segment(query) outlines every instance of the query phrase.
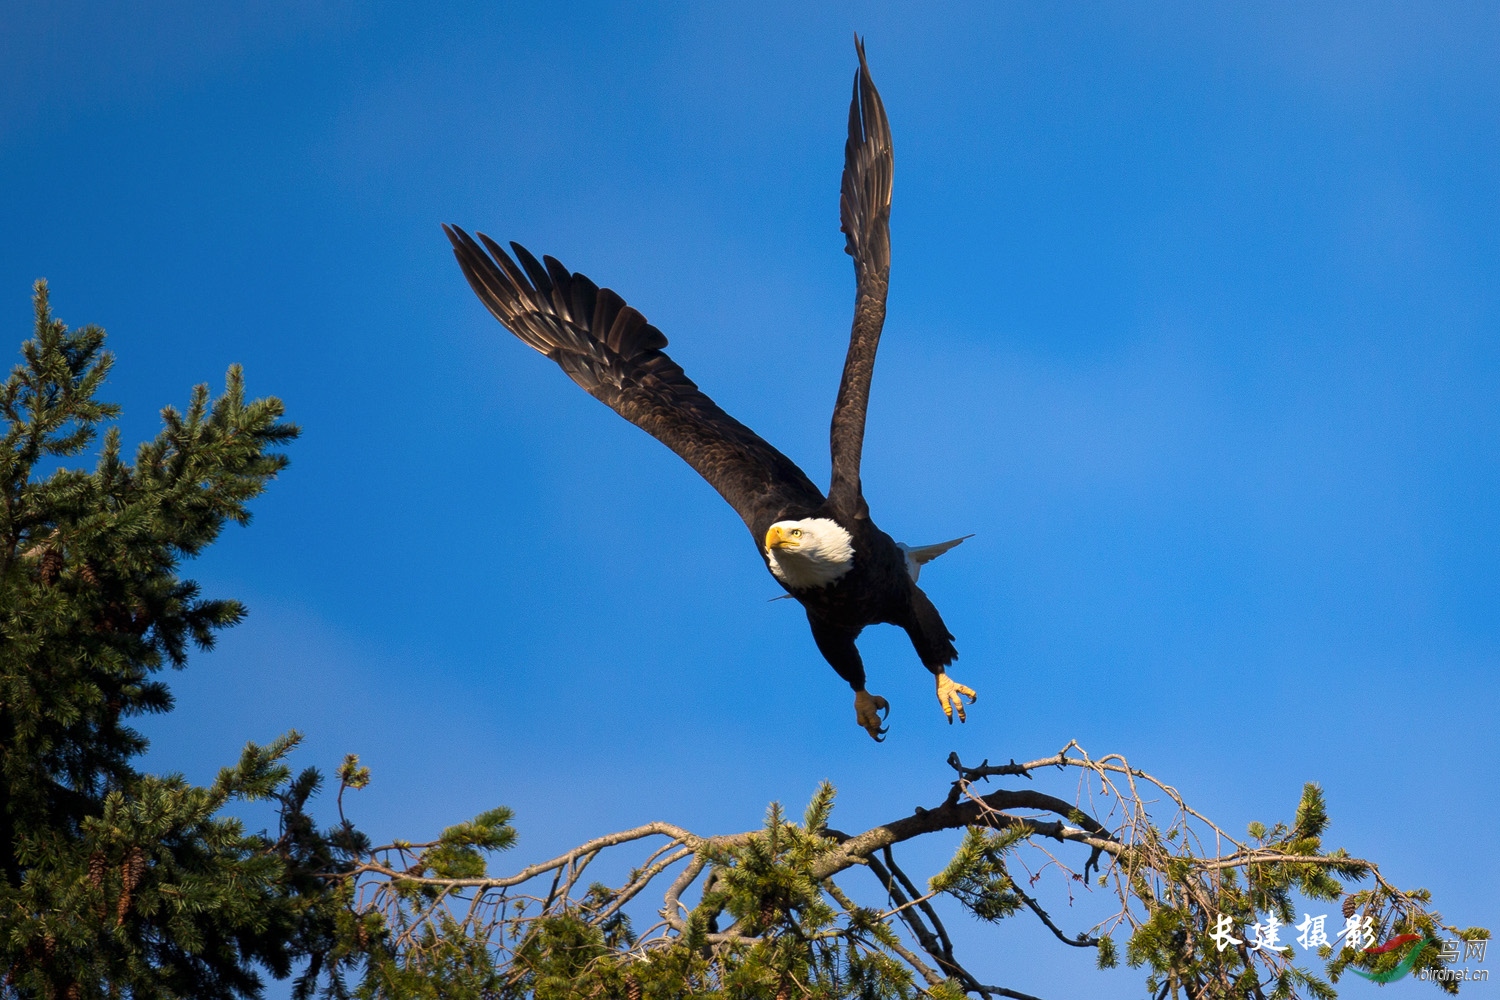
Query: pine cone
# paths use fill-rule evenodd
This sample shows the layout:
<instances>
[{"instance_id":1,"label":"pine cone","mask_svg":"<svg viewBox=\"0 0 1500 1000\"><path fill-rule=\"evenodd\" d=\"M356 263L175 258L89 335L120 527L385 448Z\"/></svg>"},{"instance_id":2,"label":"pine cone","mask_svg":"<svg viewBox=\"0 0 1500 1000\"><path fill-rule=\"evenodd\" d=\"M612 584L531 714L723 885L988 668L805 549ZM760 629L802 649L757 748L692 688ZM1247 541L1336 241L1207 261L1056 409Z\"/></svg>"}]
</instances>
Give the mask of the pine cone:
<instances>
[{"instance_id":1,"label":"pine cone","mask_svg":"<svg viewBox=\"0 0 1500 1000\"><path fill-rule=\"evenodd\" d=\"M146 869L146 856L143 850L138 846L132 848L122 867L122 873L127 891L132 891L139 882Z\"/></svg>"},{"instance_id":2,"label":"pine cone","mask_svg":"<svg viewBox=\"0 0 1500 1000\"><path fill-rule=\"evenodd\" d=\"M51 585L61 573L64 563L64 558L60 550L53 548L48 548L41 558L39 568L39 577L43 585Z\"/></svg>"},{"instance_id":3,"label":"pine cone","mask_svg":"<svg viewBox=\"0 0 1500 1000\"><path fill-rule=\"evenodd\" d=\"M638 979L633 976L629 976L625 978L627 1000L642 1000L643 992L642 987Z\"/></svg>"},{"instance_id":4,"label":"pine cone","mask_svg":"<svg viewBox=\"0 0 1500 1000\"><path fill-rule=\"evenodd\" d=\"M1346 920L1353 917L1356 909L1355 897L1352 894L1345 897L1342 906L1342 913Z\"/></svg>"},{"instance_id":5,"label":"pine cone","mask_svg":"<svg viewBox=\"0 0 1500 1000\"><path fill-rule=\"evenodd\" d=\"M87 869L89 882L96 889L101 889L104 878L108 870L108 861L103 851L95 851L89 858Z\"/></svg>"},{"instance_id":6,"label":"pine cone","mask_svg":"<svg viewBox=\"0 0 1500 1000\"><path fill-rule=\"evenodd\" d=\"M122 924L129 909L133 890L138 884L146 869L146 857L140 847L134 847L121 866L122 890L117 907L117 925Z\"/></svg>"}]
</instances>

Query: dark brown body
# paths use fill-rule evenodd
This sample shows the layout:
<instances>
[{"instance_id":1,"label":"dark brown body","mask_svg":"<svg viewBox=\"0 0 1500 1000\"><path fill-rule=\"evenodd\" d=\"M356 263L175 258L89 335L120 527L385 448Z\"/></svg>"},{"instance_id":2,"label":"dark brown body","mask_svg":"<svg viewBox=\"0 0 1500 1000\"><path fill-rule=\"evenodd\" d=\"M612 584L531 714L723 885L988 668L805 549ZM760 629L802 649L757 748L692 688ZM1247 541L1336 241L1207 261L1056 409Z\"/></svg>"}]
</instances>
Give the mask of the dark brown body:
<instances>
[{"instance_id":1,"label":"dark brown body","mask_svg":"<svg viewBox=\"0 0 1500 1000\"><path fill-rule=\"evenodd\" d=\"M935 606L908 573L905 557L892 538L866 517L847 517L828 504L807 513L787 512L768 521L757 537L762 538L775 520L796 520L805 517L825 517L834 520L851 533L854 556L852 569L832 585L801 589L782 586L804 606L815 642L825 659L856 692L866 688L865 670L855 641L865 627L888 623L905 629L923 665L936 676L958 657L951 636Z\"/></svg>"}]
</instances>

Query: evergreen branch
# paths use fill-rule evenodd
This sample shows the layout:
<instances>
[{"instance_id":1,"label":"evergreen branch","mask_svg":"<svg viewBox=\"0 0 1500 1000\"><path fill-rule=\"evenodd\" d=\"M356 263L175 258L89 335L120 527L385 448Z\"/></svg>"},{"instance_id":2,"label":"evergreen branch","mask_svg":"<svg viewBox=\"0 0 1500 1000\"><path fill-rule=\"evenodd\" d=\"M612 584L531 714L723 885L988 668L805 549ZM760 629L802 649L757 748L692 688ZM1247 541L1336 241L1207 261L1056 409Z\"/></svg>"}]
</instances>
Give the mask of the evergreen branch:
<instances>
[{"instance_id":1,"label":"evergreen branch","mask_svg":"<svg viewBox=\"0 0 1500 1000\"><path fill-rule=\"evenodd\" d=\"M937 905L947 895L987 921L1029 911L1062 945L1098 948L1100 965L1114 965L1113 929L1129 927L1128 962L1151 967L1147 988L1157 997L1259 997L1273 981L1276 996L1330 997L1330 987L1281 955L1240 948L1218 952L1207 939L1214 920L1225 914L1247 926L1263 914L1286 914L1292 887L1338 896L1340 882L1374 876L1374 887L1345 899L1385 927L1436 927L1422 891L1402 893L1385 881L1374 864L1339 851L1325 853L1318 838L1327 821L1318 791L1309 785L1292 824L1267 829L1251 824L1253 844L1242 844L1199 816L1172 787L1114 755L1095 760L1071 743L1053 756L1020 764L966 767L953 756L948 763L961 775L940 804L851 835L826 826L833 790L821 787L798 827L773 803L763 828L725 836L699 836L672 824L654 823L599 838L510 876L428 874L422 859L437 846L398 842L361 856L347 877L367 881L399 942L441 941L445 919L492 953L507 982L524 993L567 951L548 952L555 934L576 942L582 964L565 977L572 988L584 968L606 995L614 976L642 977L672 967L676 990L763 978L769 990L839 991L862 975L889 983L888 996L909 996L901 977L917 977L933 995L1027 998L1030 994L981 982L957 958ZM1069 888L1102 864L1099 885L1113 885L1121 910L1089 933L1065 934L1037 898L1009 878L1008 857L1019 850L1039 851L1033 882L1055 867ZM895 861L893 846L940 830L969 830L951 865L923 893ZM602 852L654 838L665 837L616 889L595 885L580 900L572 897L584 871ZM681 861L688 861L664 892L657 922L643 934L606 938L652 881ZM1043 769L1083 774L1074 803L1037 789L997 789L978 795L974 782L1002 774L1036 780ZM858 905L834 879L853 866L867 867L882 886L887 905L869 910ZM1172 810L1165 826L1157 826L1142 795L1162 793ZM1088 851L1082 875L1072 871L1055 845ZM515 894L524 883L551 874L551 889L542 897ZM462 919L445 917L453 893L473 892ZM1347 949L1329 962L1334 975L1350 963L1371 961ZM1097 795L1113 801L1105 821L1083 810ZM376 856L383 853L416 858L404 871ZM493 920L481 927L479 899L490 897ZM437 959L411 947L405 961L419 964ZM700 902L692 907L682 897L701 880Z\"/></svg>"},{"instance_id":2,"label":"evergreen branch","mask_svg":"<svg viewBox=\"0 0 1500 1000\"><path fill-rule=\"evenodd\" d=\"M930 986L935 987L944 982L944 977L925 963L919 957L896 938L892 936L886 944L910 966L917 971ZM858 907L831 880L826 883L827 892L842 906L846 914L852 914ZM906 903L884 915L883 920L897 914L911 903Z\"/></svg>"},{"instance_id":3,"label":"evergreen branch","mask_svg":"<svg viewBox=\"0 0 1500 1000\"><path fill-rule=\"evenodd\" d=\"M666 836L697 850L706 840L665 822L653 822L632 829L598 837L552 859L527 867L514 875L501 878L426 878L407 874L372 860L361 862L354 870L356 874L378 874L422 885L493 889L512 887L571 864L584 854L595 853L602 849L653 836ZM442 842L434 841L420 844L398 841L391 844L370 849L370 854L403 850L437 847ZM734 838L719 838L720 842L730 842L753 835L745 834Z\"/></svg>"}]
</instances>

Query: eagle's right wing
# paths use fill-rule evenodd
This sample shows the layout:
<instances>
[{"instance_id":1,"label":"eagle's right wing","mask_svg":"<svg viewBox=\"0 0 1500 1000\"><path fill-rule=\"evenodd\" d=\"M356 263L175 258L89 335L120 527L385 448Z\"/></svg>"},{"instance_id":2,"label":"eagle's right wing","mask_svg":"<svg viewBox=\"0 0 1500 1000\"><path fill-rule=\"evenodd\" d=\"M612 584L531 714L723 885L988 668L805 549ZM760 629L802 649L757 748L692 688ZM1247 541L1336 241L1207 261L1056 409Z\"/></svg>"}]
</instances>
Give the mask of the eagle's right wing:
<instances>
[{"instance_id":1,"label":"eagle's right wing","mask_svg":"<svg viewBox=\"0 0 1500 1000\"><path fill-rule=\"evenodd\" d=\"M891 134L886 113L867 66L863 42L855 38L859 62L851 101L840 201L841 227L846 236L846 251L853 259L856 278L856 301L850 341L831 424L832 473L829 496L835 508L854 518L868 516L860 479L862 449L871 379L885 314L890 264L889 220L893 179L893 158Z\"/></svg>"},{"instance_id":2,"label":"eagle's right wing","mask_svg":"<svg viewBox=\"0 0 1500 1000\"><path fill-rule=\"evenodd\" d=\"M744 520L759 544L767 529L783 512L795 510L799 517L823 504L824 496L795 463L716 405L665 352L666 337L610 288L599 288L583 274L571 273L550 255L539 262L522 245L511 243L520 266L497 244L483 234L477 234L483 246L461 228L444 226L456 257L475 293L497 320L528 345L555 361L579 386L676 452L721 494Z\"/></svg>"}]
</instances>

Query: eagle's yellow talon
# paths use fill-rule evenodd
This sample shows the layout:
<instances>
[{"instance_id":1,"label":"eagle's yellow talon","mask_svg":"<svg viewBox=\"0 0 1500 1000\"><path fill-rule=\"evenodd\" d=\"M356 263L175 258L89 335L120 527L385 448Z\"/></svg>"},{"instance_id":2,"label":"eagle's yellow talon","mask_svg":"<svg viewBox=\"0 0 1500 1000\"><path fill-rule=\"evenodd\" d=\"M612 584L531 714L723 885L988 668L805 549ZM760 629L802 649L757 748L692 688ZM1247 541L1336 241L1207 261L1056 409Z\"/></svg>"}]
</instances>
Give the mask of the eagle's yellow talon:
<instances>
[{"instance_id":1,"label":"eagle's yellow talon","mask_svg":"<svg viewBox=\"0 0 1500 1000\"><path fill-rule=\"evenodd\" d=\"M889 713L889 703L884 697L870 695L866 690L858 690L855 695L855 703L857 723L867 731L871 737L878 742L882 742L887 729L883 725L882 712Z\"/></svg>"},{"instance_id":2,"label":"eagle's yellow talon","mask_svg":"<svg viewBox=\"0 0 1500 1000\"><path fill-rule=\"evenodd\" d=\"M968 696L971 705L977 701L977 694L973 689L952 680L944 673L939 673L936 678L937 696L943 711L951 726L955 709L960 722L966 722L966 718L963 697Z\"/></svg>"}]
</instances>

